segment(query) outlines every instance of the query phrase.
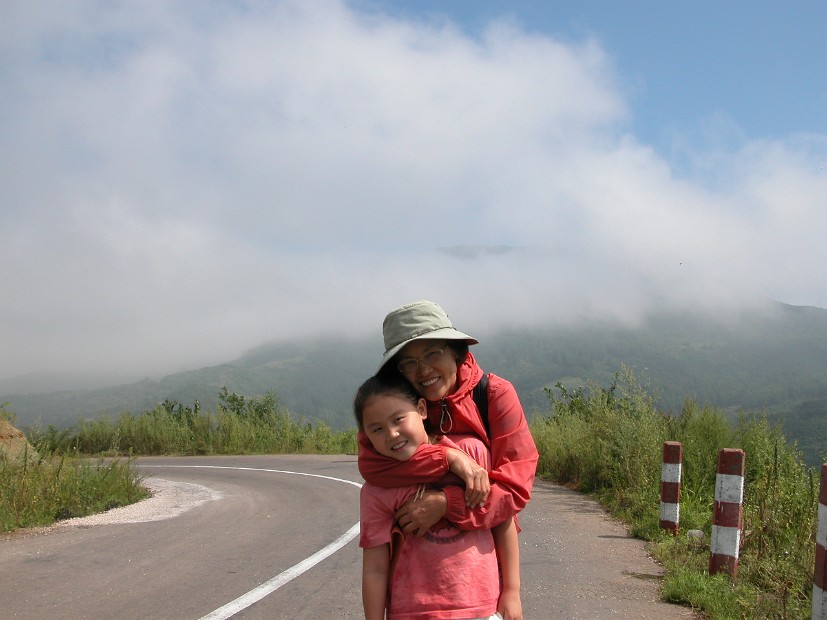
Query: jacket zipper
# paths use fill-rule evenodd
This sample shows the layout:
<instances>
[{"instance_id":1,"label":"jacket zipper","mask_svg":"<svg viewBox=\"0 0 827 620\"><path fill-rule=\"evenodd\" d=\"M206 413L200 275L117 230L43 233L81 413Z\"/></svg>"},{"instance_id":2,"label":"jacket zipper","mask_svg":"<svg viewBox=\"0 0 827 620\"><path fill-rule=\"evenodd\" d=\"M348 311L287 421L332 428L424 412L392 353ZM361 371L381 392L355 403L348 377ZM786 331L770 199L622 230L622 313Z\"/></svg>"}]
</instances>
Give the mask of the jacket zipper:
<instances>
[{"instance_id":1,"label":"jacket zipper","mask_svg":"<svg viewBox=\"0 0 827 620\"><path fill-rule=\"evenodd\" d=\"M445 398L441 398L441 411L439 427L440 432L444 435L452 431L453 425L453 421ZM448 422L447 429L445 427L445 423L446 417Z\"/></svg>"}]
</instances>

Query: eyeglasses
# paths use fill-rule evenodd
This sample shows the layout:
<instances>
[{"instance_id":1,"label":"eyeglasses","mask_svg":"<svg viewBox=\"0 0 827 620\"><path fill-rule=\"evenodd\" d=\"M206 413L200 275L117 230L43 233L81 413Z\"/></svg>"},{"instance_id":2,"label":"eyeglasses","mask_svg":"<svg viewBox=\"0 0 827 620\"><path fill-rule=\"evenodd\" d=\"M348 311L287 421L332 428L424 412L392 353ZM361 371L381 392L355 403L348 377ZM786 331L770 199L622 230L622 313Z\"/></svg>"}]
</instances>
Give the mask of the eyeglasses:
<instances>
[{"instance_id":1,"label":"eyeglasses","mask_svg":"<svg viewBox=\"0 0 827 620\"><path fill-rule=\"evenodd\" d=\"M414 375L418 370L420 363L427 367L432 367L440 360L449 345L444 345L443 347L426 352L424 356L420 359L410 358L403 358L397 365L398 370L403 374L408 375Z\"/></svg>"}]
</instances>

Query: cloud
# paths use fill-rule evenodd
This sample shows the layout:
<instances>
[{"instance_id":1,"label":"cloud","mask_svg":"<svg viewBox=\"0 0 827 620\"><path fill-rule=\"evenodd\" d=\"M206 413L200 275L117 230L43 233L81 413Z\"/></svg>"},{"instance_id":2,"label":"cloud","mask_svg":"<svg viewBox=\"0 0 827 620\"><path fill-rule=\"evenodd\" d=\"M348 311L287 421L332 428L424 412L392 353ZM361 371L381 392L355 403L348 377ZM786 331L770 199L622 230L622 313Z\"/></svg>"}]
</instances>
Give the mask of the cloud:
<instances>
[{"instance_id":1,"label":"cloud","mask_svg":"<svg viewBox=\"0 0 827 620\"><path fill-rule=\"evenodd\" d=\"M265 340L330 333L377 334L386 310L414 299L433 298L474 327L603 316L633 321L660 304L732 304L764 296L826 306L823 231L827 226L826 136L793 136L775 141L741 139L684 150L688 168L678 174L661 155L630 133L631 114L610 53L594 40L564 42L500 21L473 38L449 23L415 22L361 12L340 2L175 3L78 1L13 5L0 26L0 224L3 234L0 313L0 377L40 369L113 369L153 375L193 365L224 361Z\"/></svg>"}]
</instances>

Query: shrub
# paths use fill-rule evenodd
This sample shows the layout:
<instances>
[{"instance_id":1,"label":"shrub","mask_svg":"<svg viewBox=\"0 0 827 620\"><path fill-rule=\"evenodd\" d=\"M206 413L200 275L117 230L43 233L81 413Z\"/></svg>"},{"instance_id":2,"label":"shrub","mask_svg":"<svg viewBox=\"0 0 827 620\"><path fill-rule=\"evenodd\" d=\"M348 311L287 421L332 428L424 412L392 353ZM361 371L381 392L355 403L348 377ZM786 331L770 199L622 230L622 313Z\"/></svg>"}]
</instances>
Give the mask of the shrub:
<instances>
[{"instance_id":1,"label":"shrub","mask_svg":"<svg viewBox=\"0 0 827 620\"><path fill-rule=\"evenodd\" d=\"M531 427L540 454L537 474L594 495L628 524L633 534L652 542L653 553L667 567L662 595L668 600L696 606L712 618L758 617L797 618L808 615L813 572L818 482L814 471L806 466L798 449L787 442L778 426L770 427L765 416L741 414L733 424L722 412L687 401L678 417L656 411L654 400L624 367L607 389L592 385L570 391L557 383L557 392L547 390L551 414L533 419ZM727 576L711 577L707 574L709 547L689 544L684 538L665 535L658 527L662 445L667 439L683 443L681 530L700 529L710 538L718 452L723 448L742 448L746 454L744 521L737 583L733 585Z\"/></svg>"}]
</instances>

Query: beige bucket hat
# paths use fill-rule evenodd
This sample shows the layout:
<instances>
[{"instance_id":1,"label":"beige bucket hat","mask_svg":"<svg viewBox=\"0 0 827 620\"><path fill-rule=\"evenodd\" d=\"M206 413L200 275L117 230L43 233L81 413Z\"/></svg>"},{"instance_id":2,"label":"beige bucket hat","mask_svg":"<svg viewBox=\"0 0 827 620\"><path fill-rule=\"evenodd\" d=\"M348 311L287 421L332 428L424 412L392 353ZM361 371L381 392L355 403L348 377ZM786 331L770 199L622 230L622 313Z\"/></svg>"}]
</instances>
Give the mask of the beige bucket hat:
<instances>
[{"instance_id":1,"label":"beige bucket hat","mask_svg":"<svg viewBox=\"0 0 827 620\"><path fill-rule=\"evenodd\" d=\"M383 336L386 350L383 355L377 372L409 342L422 339L464 340L468 345L478 344L478 340L454 328L447 314L442 307L434 302L423 300L402 306L388 313L383 322Z\"/></svg>"}]
</instances>

